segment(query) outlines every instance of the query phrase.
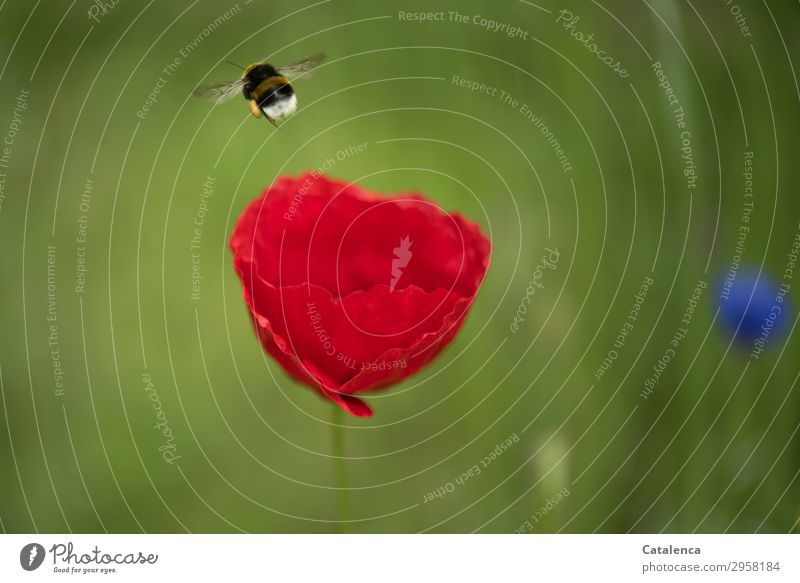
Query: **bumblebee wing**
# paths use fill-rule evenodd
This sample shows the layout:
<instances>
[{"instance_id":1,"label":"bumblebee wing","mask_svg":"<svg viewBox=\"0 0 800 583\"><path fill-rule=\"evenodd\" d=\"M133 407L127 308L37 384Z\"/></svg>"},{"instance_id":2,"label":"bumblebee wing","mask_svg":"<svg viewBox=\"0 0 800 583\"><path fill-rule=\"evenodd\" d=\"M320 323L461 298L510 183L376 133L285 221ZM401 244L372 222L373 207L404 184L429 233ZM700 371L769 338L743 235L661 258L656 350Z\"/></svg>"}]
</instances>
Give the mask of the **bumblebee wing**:
<instances>
[{"instance_id":1,"label":"bumblebee wing","mask_svg":"<svg viewBox=\"0 0 800 583\"><path fill-rule=\"evenodd\" d=\"M280 74L291 81L301 77L308 77L311 71L315 68L325 59L325 54L319 53L286 66L276 69Z\"/></svg>"},{"instance_id":2,"label":"bumblebee wing","mask_svg":"<svg viewBox=\"0 0 800 583\"><path fill-rule=\"evenodd\" d=\"M193 93L194 97L211 100L218 104L222 103L229 100L241 92L246 80L245 78L241 78L230 82L204 85L197 88Z\"/></svg>"}]
</instances>

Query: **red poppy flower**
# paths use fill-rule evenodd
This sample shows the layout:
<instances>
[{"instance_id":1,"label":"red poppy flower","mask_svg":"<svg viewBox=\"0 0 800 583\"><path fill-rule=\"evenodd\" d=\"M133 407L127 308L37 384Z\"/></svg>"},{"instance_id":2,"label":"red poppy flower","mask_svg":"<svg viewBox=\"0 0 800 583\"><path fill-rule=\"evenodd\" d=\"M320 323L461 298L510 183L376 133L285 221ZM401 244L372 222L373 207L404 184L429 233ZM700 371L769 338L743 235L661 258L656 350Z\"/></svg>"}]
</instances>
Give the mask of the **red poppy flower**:
<instances>
[{"instance_id":1,"label":"red poppy flower","mask_svg":"<svg viewBox=\"0 0 800 583\"><path fill-rule=\"evenodd\" d=\"M314 172L295 177L281 177L243 211L230 240L235 268L243 286L244 297L263 348L276 359L291 376L307 384L351 414L370 417L371 409L354 394L384 388L409 376L434 359L455 336L464 321L489 265L490 243L476 225L455 214L447 214L419 194L412 193L383 197Z\"/></svg>"}]
</instances>

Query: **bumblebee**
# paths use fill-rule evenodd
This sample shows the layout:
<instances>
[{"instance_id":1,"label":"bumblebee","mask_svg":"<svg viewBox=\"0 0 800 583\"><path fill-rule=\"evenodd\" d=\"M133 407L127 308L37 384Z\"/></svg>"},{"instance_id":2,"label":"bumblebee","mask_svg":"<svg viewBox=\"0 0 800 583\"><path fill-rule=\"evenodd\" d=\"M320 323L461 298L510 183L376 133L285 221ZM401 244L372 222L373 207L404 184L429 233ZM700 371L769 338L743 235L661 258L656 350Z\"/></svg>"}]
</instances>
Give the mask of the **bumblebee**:
<instances>
[{"instance_id":1,"label":"bumblebee","mask_svg":"<svg viewBox=\"0 0 800 583\"><path fill-rule=\"evenodd\" d=\"M250 112L256 118L263 117L277 127L277 121L295 112L297 108L297 98L291 82L301 77L305 77L324 60L324 54L317 54L284 67L275 68L264 60L250 65L244 69L241 77L235 81L205 85L196 89L193 95L200 98L209 99L218 104L225 102L241 92L248 103Z\"/></svg>"}]
</instances>

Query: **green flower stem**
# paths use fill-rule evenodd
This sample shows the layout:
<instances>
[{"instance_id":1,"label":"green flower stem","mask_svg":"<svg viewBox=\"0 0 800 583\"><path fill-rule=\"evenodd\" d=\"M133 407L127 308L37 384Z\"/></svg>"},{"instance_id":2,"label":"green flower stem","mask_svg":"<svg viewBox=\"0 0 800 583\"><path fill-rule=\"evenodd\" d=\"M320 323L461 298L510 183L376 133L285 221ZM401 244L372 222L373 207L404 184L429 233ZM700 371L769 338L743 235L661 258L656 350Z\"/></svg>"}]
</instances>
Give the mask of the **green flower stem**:
<instances>
[{"instance_id":1,"label":"green flower stem","mask_svg":"<svg viewBox=\"0 0 800 583\"><path fill-rule=\"evenodd\" d=\"M348 522L350 516L346 461L344 455L344 428L342 424L343 411L339 406L333 405L332 427L332 436L335 478L336 485L338 489L339 521L340 533L349 533L349 528Z\"/></svg>"}]
</instances>

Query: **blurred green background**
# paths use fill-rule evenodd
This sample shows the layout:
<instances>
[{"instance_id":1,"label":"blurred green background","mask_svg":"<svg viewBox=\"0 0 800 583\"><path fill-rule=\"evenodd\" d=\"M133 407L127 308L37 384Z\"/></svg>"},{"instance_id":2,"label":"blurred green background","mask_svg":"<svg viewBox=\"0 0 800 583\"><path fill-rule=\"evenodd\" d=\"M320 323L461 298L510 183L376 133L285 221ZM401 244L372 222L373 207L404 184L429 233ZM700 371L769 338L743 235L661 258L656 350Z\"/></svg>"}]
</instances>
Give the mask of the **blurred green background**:
<instances>
[{"instance_id":1,"label":"blurred green background","mask_svg":"<svg viewBox=\"0 0 800 583\"><path fill-rule=\"evenodd\" d=\"M353 532L511 532L794 531L800 518L798 346L794 312L756 360L715 322L719 281L733 262L745 204L745 152L752 152L753 205L741 260L782 279L800 218L797 190L800 102L795 64L800 53L800 8L794 2L549 2L295 1L53 2L6 0L0 6L0 137L5 137L0 214L2 273L0 520L3 531L216 532L335 532L340 528L332 458L331 405L294 382L262 354L249 322L227 248L228 235L244 205L279 175L320 167L333 157L330 174L385 192L416 190L480 223L493 240L493 265L460 337L433 365L394 389L367 398L377 414L370 419L347 418L344 436ZM189 97L197 84L236 78L238 70L223 60L246 64L266 57L280 65L322 50L329 58L312 79L296 82L301 110L278 130L249 116L243 99L218 107ZM707 284L687 332L647 399L640 395L679 327L698 280ZM689 189L680 130L652 62L659 61L686 116L697 182ZM510 326L546 248L560 252L555 269L545 269L516 334ZM622 348L614 345L646 277L654 280ZM613 71L573 34L581 32L626 69L627 77ZM473 478L455 481L512 435L512 444ZM192 297L193 252L201 275L199 299ZM418 23L405 14L440 11L441 19ZM596 373L612 349L618 356L601 377ZM191 249L197 212L202 212L202 234ZM485 91L459 86L460 78L488 85ZM174 437L168 444L158 424L165 422ZM579 17L568 29L561 10ZM362 143L363 153L338 154Z\"/></svg>"}]
</instances>

